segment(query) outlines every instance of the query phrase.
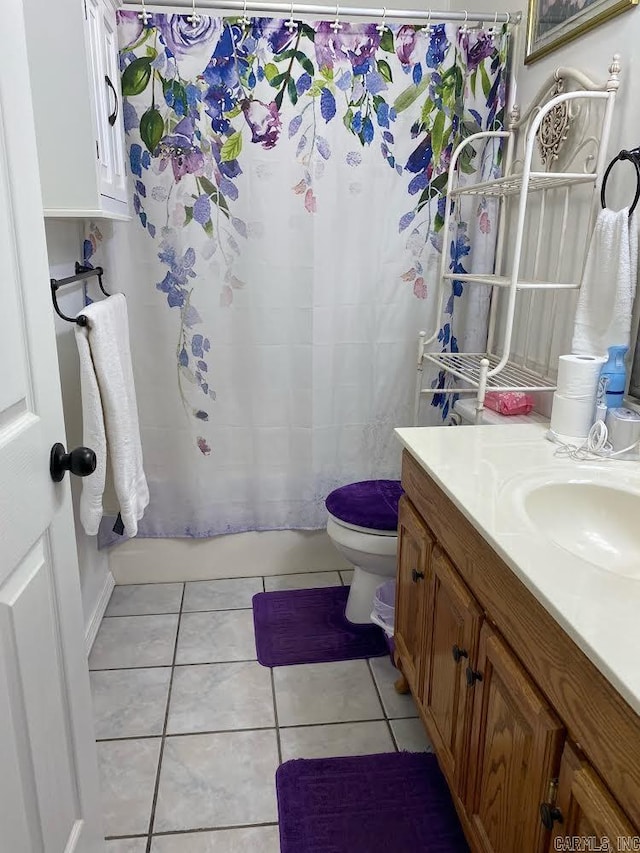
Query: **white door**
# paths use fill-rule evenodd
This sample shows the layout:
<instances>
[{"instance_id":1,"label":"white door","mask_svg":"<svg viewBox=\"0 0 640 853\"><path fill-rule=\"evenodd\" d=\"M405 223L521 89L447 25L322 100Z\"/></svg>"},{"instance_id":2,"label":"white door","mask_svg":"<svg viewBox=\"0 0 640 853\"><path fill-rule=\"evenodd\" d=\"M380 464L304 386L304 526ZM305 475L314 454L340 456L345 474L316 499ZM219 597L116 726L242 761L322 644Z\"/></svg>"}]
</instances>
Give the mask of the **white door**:
<instances>
[{"instance_id":1,"label":"white door","mask_svg":"<svg viewBox=\"0 0 640 853\"><path fill-rule=\"evenodd\" d=\"M103 850L100 821L97 770L78 573L68 476L61 484L52 483L48 470L50 446L57 441L65 441L47 264L21 0L2 0L2 26L0 30L0 853L98 853ZM60 109L74 109L61 98ZM51 139L50 145L65 144L65 140Z\"/></svg>"}]
</instances>

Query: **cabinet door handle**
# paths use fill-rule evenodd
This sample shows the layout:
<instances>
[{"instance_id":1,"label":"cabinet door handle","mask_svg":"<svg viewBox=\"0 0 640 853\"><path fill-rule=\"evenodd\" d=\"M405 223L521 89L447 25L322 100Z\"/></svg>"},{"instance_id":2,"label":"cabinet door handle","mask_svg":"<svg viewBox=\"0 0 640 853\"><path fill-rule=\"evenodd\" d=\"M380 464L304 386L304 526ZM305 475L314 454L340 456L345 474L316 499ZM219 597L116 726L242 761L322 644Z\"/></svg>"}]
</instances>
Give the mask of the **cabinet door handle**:
<instances>
[{"instance_id":1,"label":"cabinet door handle","mask_svg":"<svg viewBox=\"0 0 640 853\"><path fill-rule=\"evenodd\" d=\"M476 681L482 681L482 674L478 671L473 670L469 665L466 670L466 677L467 685L470 687L474 686Z\"/></svg>"},{"instance_id":2,"label":"cabinet door handle","mask_svg":"<svg viewBox=\"0 0 640 853\"><path fill-rule=\"evenodd\" d=\"M452 653L454 661L457 663L463 658L468 658L468 653L465 649L461 649L456 643L452 648Z\"/></svg>"},{"instance_id":3,"label":"cabinet door handle","mask_svg":"<svg viewBox=\"0 0 640 853\"><path fill-rule=\"evenodd\" d=\"M119 107L119 102L117 93L113 84L109 76L105 73L105 82L113 94L114 96L114 109L112 113L108 116L108 121L110 126L114 125L117 119Z\"/></svg>"},{"instance_id":4,"label":"cabinet door handle","mask_svg":"<svg viewBox=\"0 0 640 853\"><path fill-rule=\"evenodd\" d=\"M545 802L540 805L540 814L541 822L547 830L552 830L555 822L563 823L563 815L559 808L550 804Z\"/></svg>"},{"instance_id":5,"label":"cabinet door handle","mask_svg":"<svg viewBox=\"0 0 640 853\"><path fill-rule=\"evenodd\" d=\"M424 576L424 572L419 572L415 567L412 571L412 576L411 574L412 580L415 584L416 583L420 580L424 579L425 575Z\"/></svg>"}]
</instances>

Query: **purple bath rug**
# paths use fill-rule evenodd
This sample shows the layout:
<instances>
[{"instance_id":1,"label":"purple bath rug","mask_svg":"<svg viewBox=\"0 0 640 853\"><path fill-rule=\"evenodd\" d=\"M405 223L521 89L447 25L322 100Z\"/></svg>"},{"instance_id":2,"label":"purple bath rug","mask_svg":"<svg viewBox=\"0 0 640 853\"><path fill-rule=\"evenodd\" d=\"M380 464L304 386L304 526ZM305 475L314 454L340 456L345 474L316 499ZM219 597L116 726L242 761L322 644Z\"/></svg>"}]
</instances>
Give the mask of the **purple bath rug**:
<instances>
[{"instance_id":1,"label":"purple bath rug","mask_svg":"<svg viewBox=\"0 0 640 853\"><path fill-rule=\"evenodd\" d=\"M364 756L289 761L281 765L276 772L281 853L466 853L468 848L446 783L433 754L401 752Z\"/></svg>"},{"instance_id":2,"label":"purple bath rug","mask_svg":"<svg viewBox=\"0 0 640 853\"><path fill-rule=\"evenodd\" d=\"M348 586L319 588L268 592L256 594L253 598L253 611L258 662L268 667L338 661L382 656L388 652L384 634L376 625L355 625L345 618L345 608L349 591Z\"/></svg>"}]
</instances>

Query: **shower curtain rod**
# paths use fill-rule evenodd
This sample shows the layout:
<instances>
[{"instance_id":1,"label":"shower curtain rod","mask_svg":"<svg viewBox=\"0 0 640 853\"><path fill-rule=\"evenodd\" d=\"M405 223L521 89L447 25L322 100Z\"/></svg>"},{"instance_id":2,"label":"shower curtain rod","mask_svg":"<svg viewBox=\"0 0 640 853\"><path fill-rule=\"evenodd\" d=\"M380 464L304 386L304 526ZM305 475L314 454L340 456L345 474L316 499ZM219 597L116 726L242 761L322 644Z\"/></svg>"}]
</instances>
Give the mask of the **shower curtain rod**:
<instances>
[{"instance_id":1,"label":"shower curtain rod","mask_svg":"<svg viewBox=\"0 0 640 853\"><path fill-rule=\"evenodd\" d=\"M314 15L329 17L359 17L434 22L486 23L501 24L519 24L522 18L522 13L447 11L430 10L425 8L412 10L384 8L363 8L338 5L310 5L295 3L281 3L261 2L255 0L209 0L199 0L195 4L195 10L237 11L241 13L248 11L287 14ZM194 6L192 0L154 0L145 5L147 9L160 8L182 8L192 10ZM124 2L124 8L141 10L143 4L139 2Z\"/></svg>"}]
</instances>

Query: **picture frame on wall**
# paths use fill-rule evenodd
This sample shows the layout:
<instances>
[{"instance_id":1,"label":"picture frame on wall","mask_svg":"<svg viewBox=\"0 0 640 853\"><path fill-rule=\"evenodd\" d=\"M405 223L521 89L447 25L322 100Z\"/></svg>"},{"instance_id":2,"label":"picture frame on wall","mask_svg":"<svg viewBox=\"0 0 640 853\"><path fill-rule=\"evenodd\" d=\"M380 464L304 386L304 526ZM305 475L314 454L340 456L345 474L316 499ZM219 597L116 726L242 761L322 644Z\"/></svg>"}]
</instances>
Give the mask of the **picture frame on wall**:
<instances>
[{"instance_id":1,"label":"picture frame on wall","mask_svg":"<svg viewBox=\"0 0 640 853\"><path fill-rule=\"evenodd\" d=\"M529 0L527 31L527 46L525 64L532 63L613 17L637 5L639 0Z\"/></svg>"}]
</instances>

